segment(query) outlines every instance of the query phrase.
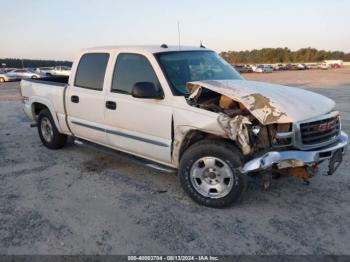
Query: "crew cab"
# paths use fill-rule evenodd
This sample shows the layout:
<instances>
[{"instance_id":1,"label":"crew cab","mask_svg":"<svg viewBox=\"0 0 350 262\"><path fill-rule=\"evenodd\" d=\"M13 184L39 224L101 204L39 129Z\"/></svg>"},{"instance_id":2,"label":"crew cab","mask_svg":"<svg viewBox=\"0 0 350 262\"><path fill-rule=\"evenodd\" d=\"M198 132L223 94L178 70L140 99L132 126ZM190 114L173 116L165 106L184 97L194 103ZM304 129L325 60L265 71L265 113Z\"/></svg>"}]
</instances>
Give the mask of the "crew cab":
<instances>
[{"instance_id":1,"label":"crew cab","mask_svg":"<svg viewBox=\"0 0 350 262\"><path fill-rule=\"evenodd\" d=\"M340 163L349 138L341 129L339 112L334 111L335 102L315 93L296 88L246 80L230 65L213 51L202 47L176 47L163 45L138 47L101 47L82 50L73 64L72 72L69 78L33 80L22 80L21 85L25 113L35 122L42 144L51 149L58 149L64 146L69 136L92 142L146 159L151 162L177 169L181 184L186 192L197 202L208 206L219 207L229 205L239 198L243 191L245 178L249 176L261 177L264 185L270 181L267 174L274 172L284 175L292 175L306 181L317 172L318 163L329 161L329 174L333 174Z\"/></svg>"}]
</instances>

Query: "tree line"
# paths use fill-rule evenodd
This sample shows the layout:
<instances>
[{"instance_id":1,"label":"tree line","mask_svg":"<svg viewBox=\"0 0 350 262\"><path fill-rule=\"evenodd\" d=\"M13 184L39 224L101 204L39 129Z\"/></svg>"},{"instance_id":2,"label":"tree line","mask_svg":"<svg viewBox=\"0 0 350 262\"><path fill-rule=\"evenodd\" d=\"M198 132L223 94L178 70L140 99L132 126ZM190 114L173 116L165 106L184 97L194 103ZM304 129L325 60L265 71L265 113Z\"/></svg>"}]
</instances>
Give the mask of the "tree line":
<instances>
[{"instance_id":1,"label":"tree line","mask_svg":"<svg viewBox=\"0 0 350 262\"><path fill-rule=\"evenodd\" d=\"M232 64L240 64L238 63L246 64L250 63L254 64L261 63L292 63L315 62L320 62L324 60L339 60L350 61L350 53L345 53L341 51L331 51L319 50L310 47L306 48L302 48L293 52L288 48L268 48L240 51L231 51L221 52L220 55L227 61ZM5 67L12 68L32 67L34 68L38 67L63 66L71 66L73 62L69 61L43 60L21 59L5 58L7 59L0 59L0 67L4 67L1 65L6 63Z\"/></svg>"},{"instance_id":2,"label":"tree line","mask_svg":"<svg viewBox=\"0 0 350 262\"><path fill-rule=\"evenodd\" d=\"M0 69L1 67L14 68L32 68L43 67L64 66L71 66L73 62L67 61L46 60L41 60L23 59L19 59L7 58L5 59L0 59Z\"/></svg>"},{"instance_id":3,"label":"tree line","mask_svg":"<svg viewBox=\"0 0 350 262\"><path fill-rule=\"evenodd\" d=\"M232 64L236 64L243 63L241 64L250 63L254 64L259 63L292 63L315 62L320 62L324 60L337 60L350 61L350 53L345 53L341 51L332 51L318 50L314 48L308 47L310 48L302 48L296 51L292 51L288 48L268 48L240 51L233 51L221 52L220 55L227 61Z\"/></svg>"}]
</instances>

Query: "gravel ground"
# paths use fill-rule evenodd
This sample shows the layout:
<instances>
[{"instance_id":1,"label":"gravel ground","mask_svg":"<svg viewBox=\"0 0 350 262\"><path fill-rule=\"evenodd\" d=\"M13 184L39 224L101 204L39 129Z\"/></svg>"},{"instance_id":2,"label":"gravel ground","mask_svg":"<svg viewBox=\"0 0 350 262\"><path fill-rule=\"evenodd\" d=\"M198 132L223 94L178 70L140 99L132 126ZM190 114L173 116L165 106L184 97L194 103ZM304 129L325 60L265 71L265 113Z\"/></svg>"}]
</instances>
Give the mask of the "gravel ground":
<instances>
[{"instance_id":1,"label":"gravel ground","mask_svg":"<svg viewBox=\"0 0 350 262\"><path fill-rule=\"evenodd\" d=\"M21 108L18 83L0 84L0 254L212 254L216 255L231 254L350 254L350 199L349 156L345 156L344 162L334 176L327 177L320 175L313 178L308 186L293 178L276 179L269 191L263 191L257 183L251 183L240 202L226 209L214 209L200 206L190 200L180 188L176 175L146 168L137 161L120 153L111 155L94 147L78 146L71 142L63 150L51 151L42 146L36 129L31 128ZM248 74L245 78L287 84L311 89L335 100L343 116L343 129L350 134L350 68L337 70L285 72L269 74Z\"/></svg>"}]
</instances>

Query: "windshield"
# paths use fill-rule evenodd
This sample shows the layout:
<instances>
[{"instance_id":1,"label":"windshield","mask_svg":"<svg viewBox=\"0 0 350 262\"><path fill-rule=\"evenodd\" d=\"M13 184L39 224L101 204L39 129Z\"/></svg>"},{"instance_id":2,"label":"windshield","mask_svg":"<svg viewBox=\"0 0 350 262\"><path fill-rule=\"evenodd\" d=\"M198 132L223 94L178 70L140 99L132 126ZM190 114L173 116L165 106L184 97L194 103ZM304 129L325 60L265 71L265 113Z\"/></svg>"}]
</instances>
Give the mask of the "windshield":
<instances>
[{"instance_id":1,"label":"windshield","mask_svg":"<svg viewBox=\"0 0 350 262\"><path fill-rule=\"evenodd\" d=\"M175 52L167 52L155 54L156 57L161 67L171 86L172 90L175 95L187 95L188 91L186 87L186 82L209 80L222 80L243 79L236 70L217 54L212 51L177 51Z\"/></svg>"}]
</instances>

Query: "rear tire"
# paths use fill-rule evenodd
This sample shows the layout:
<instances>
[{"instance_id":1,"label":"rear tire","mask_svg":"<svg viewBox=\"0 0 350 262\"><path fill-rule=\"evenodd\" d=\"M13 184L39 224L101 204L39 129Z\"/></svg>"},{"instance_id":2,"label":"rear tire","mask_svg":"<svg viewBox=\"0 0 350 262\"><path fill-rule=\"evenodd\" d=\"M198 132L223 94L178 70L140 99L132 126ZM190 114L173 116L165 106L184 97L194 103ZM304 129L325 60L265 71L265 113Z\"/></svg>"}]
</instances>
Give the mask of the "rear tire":
<instances>
[{"instance_id":1,"label":"rear tire","mask_svg":"<svg viewBox=\"0 0 350 262\"><path fill-rule=\"evenodd\" d=\"M238 169L242 164L243 157L239 150L234 145L222 140L202 140L189 147L184 153L181 159L179 167L179 174L180 182L183 188L193 200L200 204L211 207L224 207L229 205L238 200L242 193L244 188L244 183L243 178Z\"/></svg>"},{"instance_id":2,"label":"rear tire","mask_svg":"<svg viewBox=\"0 0 350 262\"><path fill-rule=\"evenodd\" d=\"M59 149L63 147L66 143L67 141L67 136L58 132L57 128L49 110L45 109L41 111L40 112L38 116L38 131L40 138L42 142L47 148L52 149Z\"/></svg>"},{"instance_id":3,"label":"rear tire","mask_svg":"<svg viewBox=\"0 0 350 262\"><path fill-rule=\"evenodd\" d=\"M5 81L6 80L2 77L0 77L0 83L4 83Z\"/></svg>"}]
</instances>

